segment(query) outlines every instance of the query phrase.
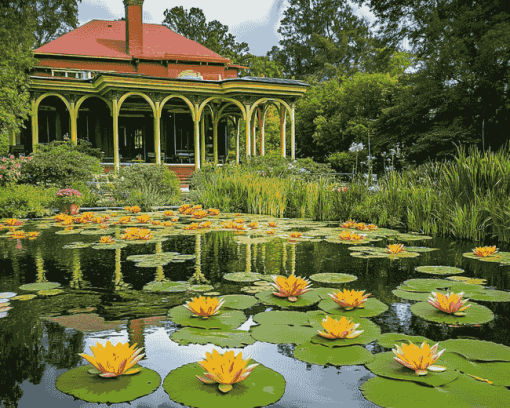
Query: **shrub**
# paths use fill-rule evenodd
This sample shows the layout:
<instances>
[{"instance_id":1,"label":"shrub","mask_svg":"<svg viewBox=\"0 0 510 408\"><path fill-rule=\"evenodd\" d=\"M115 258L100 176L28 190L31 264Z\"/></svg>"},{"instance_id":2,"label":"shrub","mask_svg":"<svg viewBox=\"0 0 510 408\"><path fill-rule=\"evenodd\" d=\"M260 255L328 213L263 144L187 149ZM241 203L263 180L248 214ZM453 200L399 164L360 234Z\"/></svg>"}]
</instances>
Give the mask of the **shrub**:
<instances>
[{"instance_id":1,"label":"shrub","mask_svg":"<svg viewBox=\"0 0 510 408\"><path fill-rule=\"evenodd\" d=\"M47 146L38 146L32 160L22 167L20 182L26 184L64 188L71 187L74 182L83 182L92 181L94 174L102 173L103 171L98 158L90 156L80 151L78 146L76 146L71 142L52 142Z\"/></svg>"},{"instance_id":2,"label":"shrub","mask_svg":"<svg viewBox=\"0 0 510 408\"><path fill-rule=\"evenodd\" d=\"M27 185L11 185L6 187L0 187L0 217L5 218L14 218L37 217L53 214L52 205L58 188L53 188L39 187Z\"/></svg>"},{"instance_id":3,"label":"shrub","mask_svg":"<svg viewBox=\"0 0 510 408\"><path fill-rule=\"evenodd\" d=\"M10 184L15 184L21 177L21 172L26 163L31 160L31 157L21 157L17 159L12 155L7 156L9 157L2 157L0 160L0 186L4 186Z\"/></svg>"},{"instance_id":4,"label":"shrub","mask_svg":"<svg viewBox=\"0 0 510 408\"><path fill-rule=\"evenodd\" d=\"M177 204L180 199L180 183L175 173L167 169L166 166L145 164L133 164L132 166L124 167L120 169L118 177L113 181L114 187L114 198L124 205L139 205L143 211L148 211L154 206Z\"/></svg>"}]
</instances>

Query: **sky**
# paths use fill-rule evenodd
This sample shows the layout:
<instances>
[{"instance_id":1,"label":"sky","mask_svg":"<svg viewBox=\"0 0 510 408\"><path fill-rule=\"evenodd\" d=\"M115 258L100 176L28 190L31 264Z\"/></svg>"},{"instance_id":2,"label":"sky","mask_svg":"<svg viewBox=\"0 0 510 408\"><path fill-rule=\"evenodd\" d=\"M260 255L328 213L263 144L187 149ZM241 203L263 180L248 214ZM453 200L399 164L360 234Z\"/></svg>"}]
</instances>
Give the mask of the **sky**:
<instances>
[{"instance_id":1,"label":"sky","mask_svg":"<svg viewBox=\"0 0 510 408\"><path fill-rule=\"evenodd\" d=\"M143 18L145 23L161 24L164 19L164 11L180 5L189 12L189 8L196 7L202 9L207 21L216 20L229 27L229 31L235 36L237 41L248 43L250 52L255 55L265 55L274 45L278 45L280 38L277 32L280 20L286 7L286 0L190 0L186 1L172 0L168 1L154 0L145 0L143 7ZM78 17L81 25L93 19L112 20L121 18L125 14L123 0L83 0L78 4L79 12ZM362 9L359 14L368 15L368 10Z\"/></svg>"}]
</instances>

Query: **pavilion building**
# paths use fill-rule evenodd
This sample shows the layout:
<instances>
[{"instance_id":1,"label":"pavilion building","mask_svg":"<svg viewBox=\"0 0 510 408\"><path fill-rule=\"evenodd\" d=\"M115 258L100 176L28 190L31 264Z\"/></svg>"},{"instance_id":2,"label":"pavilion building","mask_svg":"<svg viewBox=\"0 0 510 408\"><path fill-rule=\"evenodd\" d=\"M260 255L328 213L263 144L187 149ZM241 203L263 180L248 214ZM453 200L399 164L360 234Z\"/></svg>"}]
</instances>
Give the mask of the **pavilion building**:
<instances>
[{"instance_id":1,"label":"pavilion building","mask_svg":"<svg viewBox=\"0 0 510 408\"><path fill-rule=\"evenodd\" d=\"M27 153L34 151L36 145L69 138L77 144L78 139L85 139L105 153L103 166L112 170L134 162L165 164L178 173L199 169L207 159L217 164L225 160L228 152L227 126L237 126L236 159L239 163L239 138L240 120L246 121L246 156L264 154L264 123L267 110L272 104L279 110L281 130L281 155L286 156L286 120L290 120L290 156L295 159L295 101L306 93L307 84L296 80L250 77L238 78L238 72L246 67L235 64L203 46L176 33L162 25L144 24L142 20L143 0L123 0L125 7L125 21L94 20L35 50L34 55L37 61L34 67L29 88L32 106L30 118L24 131L11 137L10 144L19 147Z\"/></svg>"}]
</instances>

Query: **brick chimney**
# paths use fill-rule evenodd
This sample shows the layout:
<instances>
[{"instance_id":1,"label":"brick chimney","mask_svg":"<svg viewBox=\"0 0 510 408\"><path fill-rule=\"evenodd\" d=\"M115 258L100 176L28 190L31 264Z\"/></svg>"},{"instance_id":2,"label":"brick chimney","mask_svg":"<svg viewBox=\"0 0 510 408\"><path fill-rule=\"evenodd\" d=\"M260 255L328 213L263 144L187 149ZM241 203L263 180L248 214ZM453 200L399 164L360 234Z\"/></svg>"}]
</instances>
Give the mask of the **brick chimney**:
<instances>
[{"instance_id":1,"label":"brick chimney","mask_svg":"<svg viewBox=\"0 0 510 408\"><path fill-rule=\"evenodd\" d=\"M129 55L137 55L143 53L143 30L142 9L144 0L123 0L125 6L126 34L126 53Z\"/></svg>"}]
</instances>

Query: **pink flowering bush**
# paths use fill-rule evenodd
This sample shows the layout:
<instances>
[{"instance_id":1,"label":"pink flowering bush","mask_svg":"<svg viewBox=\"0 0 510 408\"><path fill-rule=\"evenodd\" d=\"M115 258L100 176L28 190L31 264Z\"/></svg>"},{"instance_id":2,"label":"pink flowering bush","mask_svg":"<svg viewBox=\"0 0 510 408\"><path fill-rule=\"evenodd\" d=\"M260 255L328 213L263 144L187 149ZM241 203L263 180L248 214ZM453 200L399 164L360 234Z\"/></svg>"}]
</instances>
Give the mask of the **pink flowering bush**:
<instances>
[{"instance_id":1,"label":"pink flowering bush","mask_svg":"<svg viewBox=\"0 0 510 408\"><path fill-rule=\"evenodd\" d=\"M65 189L62 189L58 190L55 196L56 198L56 202L60 204L76 204L80 205L82 201L82 194L77 190L69 188Z\"/></svg>"},{"instance_id":2,"label":"pink flowering bush","mask_svg":"<svg viewBox=\"0 0 510 408\"><path fill-rule=\"evenodd\" d=\"M0 159L0 186L4 186L17 183L20 178L22 169L26 163L30 161L33 157L25 157L21 156L17 159L12 155L8 156L10 157Z\"/></svg>"}]
</instances>

